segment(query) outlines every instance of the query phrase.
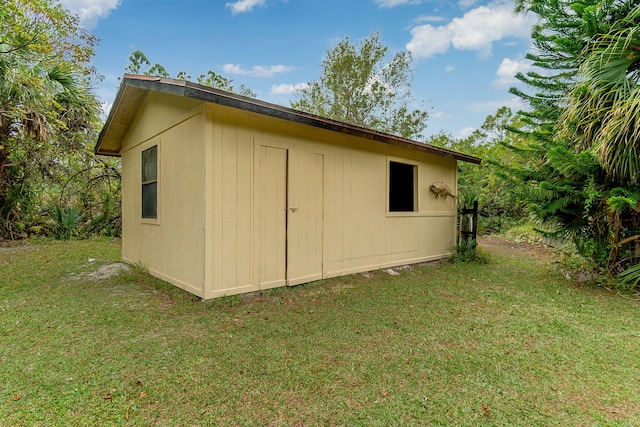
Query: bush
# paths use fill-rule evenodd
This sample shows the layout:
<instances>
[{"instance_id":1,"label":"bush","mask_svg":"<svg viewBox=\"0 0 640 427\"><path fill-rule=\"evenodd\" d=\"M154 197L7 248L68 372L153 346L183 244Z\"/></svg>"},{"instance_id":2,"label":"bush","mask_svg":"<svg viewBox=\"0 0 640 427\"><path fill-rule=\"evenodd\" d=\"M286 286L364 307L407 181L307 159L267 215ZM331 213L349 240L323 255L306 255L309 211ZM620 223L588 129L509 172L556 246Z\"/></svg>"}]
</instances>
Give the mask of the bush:
<instances>
[{"instance_id":1,"label":"bush","mask_svg":"<svg viewBox=\"0 0 640 427\"><path fill-rule=\"evenodd\" d=\"M451 256L450 260L452 263L461 262L468 263L473 262L477 263L486 264L489 262L489 258L481 249L477 247L477 243L476 240L472 240L468 241L462 239L455 248L455 253Z\"/></svg>"}]
</instances>

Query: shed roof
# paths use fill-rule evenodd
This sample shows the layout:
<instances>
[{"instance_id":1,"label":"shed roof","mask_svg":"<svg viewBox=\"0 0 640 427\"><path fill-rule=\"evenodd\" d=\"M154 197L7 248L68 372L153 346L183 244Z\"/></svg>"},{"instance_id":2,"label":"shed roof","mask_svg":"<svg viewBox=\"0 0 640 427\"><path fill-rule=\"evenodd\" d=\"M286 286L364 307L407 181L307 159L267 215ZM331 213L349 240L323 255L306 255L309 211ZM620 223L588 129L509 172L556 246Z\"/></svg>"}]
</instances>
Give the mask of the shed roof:
<instances>
[{"instance_id":1,"label":"shed roof","mask_svg":"<svg viewBox=\"0 0 640 427\"><path fill-rule=\"evenodd\" d=\"M427 152L471 163L479 164L482 159L450 150L368 129L262 101L182 80L158 77L124 74L114 102L105 124L99 135L94 151L99 155L119 156L121 142L132 123L147 94L153 91L181 96L243 110L341 133L348 134L414 150Z\"/></svg>"}]
</instances>

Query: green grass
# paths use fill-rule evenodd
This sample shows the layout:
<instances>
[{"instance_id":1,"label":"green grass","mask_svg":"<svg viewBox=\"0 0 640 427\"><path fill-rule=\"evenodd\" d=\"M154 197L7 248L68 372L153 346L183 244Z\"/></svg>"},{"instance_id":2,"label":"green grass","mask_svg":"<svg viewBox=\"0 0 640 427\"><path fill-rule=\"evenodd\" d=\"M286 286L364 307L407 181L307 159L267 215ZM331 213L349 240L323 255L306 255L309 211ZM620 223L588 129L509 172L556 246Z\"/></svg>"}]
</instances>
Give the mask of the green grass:
<instances>
[{"instance_id":1,"label":"green grass","mask_svg":"<svg viewBox=\"0 0 640 427\"><path fill-rule=\"evenodd\" d=\"M81 275L120 258L119 240L32 243L0 252L0 425L85 425L372 426L404 425L481 426L537 425L640 426L640 302L630 297L588 287L576 288L532 252L501 246L486 246L489 264L445 264L401 270L399 277L376 271L373 278L356 275L248 296L236 296L205 303L138 270L118 278L95 282Z\"/></svg>"}]
</instances>

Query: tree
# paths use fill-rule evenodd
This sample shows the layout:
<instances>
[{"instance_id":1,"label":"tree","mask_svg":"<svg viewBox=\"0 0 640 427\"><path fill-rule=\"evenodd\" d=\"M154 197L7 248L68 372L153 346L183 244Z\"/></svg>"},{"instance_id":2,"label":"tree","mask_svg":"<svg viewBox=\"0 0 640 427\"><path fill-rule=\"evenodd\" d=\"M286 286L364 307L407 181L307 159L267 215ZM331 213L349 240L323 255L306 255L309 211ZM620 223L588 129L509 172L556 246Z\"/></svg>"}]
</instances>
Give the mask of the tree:
<instances>
[{"instance_id":1,"label":"tree","mask_svg":"<svg viewBox=\"0 0 640 427\"><path fill-rule=\"evenodd\" d=\"M503 172L504 168L513 167L520 159L505 145L522 146L522 137L508 129L519 129L522 125L521 118L513 113L508 107L500 107L494 115L487 116L482 126L466 138L456 139L445 133L440 133L431 137L428 142L433 145L467 153L484 159L481 165L473 165L462 162L458 163L458 172L459 194L479 201L479 213L482 218L480 223L483 232L498 232L525 220L527 215L521 195L527 189L509 179Z\"/></svg>"},{"instance_id":2,"label":"tree","mask_svg":"<svg viewBox=\"0 0 640 427\"><path fill-rule=\"evenodd\" d=\"M96 39L79 26L78 19L53 0L4 0L0 18L0 237L14 237L22 233L24 226L22 219L34 201L34 180L38 177L47 177L52 166L57 165L65 156L65 150L73 150L69 143L76 139L71 135L90 133L96 124L100 106L88 89L94 72L89 62Z\"/></svg>"},{"instance_id":3,"label":"tree","mask_svg":"<svg viewBox=\"0 0 640 427\"><path fill-rule=\"evenodd\" d=\"M527 127L519 132L527 140L525 147L513 147L520 157L520 165L509 170L513 179L529 187L526 202L548 236L571 239L579 252L593 261L595 265L615 273L637 261L639 252L624 249L640 231L629 206L636 206L637 192L631 187L637 170L636 142L629 143L636 135L637 106L631 94L637 84L637 58L633 43L638 25L637 2L616 0L552 0L517 0L517 10L535 12L541 18L533 31L534 49L528 56L539 70L516 76L536 92L530 95L516 89L510 90L529 103L530 111L521 112Z\"/></svg>"},{"instance_id":4,"label":"tree","mask_svg":"<svg viewBox=\"0 0 640 427\"><path fill-rule=\"evenodd\" d=\"M422 139L421 132L425 129L428 116L426 111L410 108L413 101L411 94L412 77L411 64L411 54L406 51L396 53L391 59L387 61L388 48L382 44L379 34L373 33L367 38L353 45L348 37L329 49L322 64L322 75L319 81L309 82L307 86L297 92L297 100L291 103L292 108L336 120L411 139Z\"/></svg>"},{"instance_id":5,"label":"tree","mask_svg":"<svg viewBox=\"0 0 640 427\"><path fill-rule=\"evenodd\" d=\"M578 70L580 82L573 87L568 96L568 104L560 118L558 126L560 135L573 141L579 150L591 152L605 171L604 178L607 185L606 190L602 192L607 225L610 233L608 267L617 272L640 261L640 176L640 11L637 7L619 15L607 32L594 37L584 50L584 60ZM628 250L624 251L624 244L630 245Z\"/></svg>"},{"instance_id":6,"label":"tree","mask_svg":"<svg viewBox=\"0 0 640 427\"><path fill-rule=\"evenodd\" d=\"M150 61L142 50L134 50L129 57L129 64L125 68L125 72L133 74L138 74L151 76L170 77L170 74L163 65L156 63L152 66ZM253 98L257 98L257 94L243 84L236 90L232 84L233 80L227 78L219 74L212 70L208 70L206 74L202 74L197 77L196 82L203 85ZM191 76L184 71L179 71L176 75L176 79L190 80Z\"/></svg>"},{"instance_id":7,"label":"tree","mask_svg":"<svg viewBox=\"0 0 640 427\"><path fill-rule=\"evenodd\" d=\"M599 160L607 172L610 180L624 184L638 185L640 179L640 9L634 9L627 15L616 21L609 32L597 35L585 49L583 62L577 73L583 79L569 93L569 104L561 116L559 124L561 134L575 142L580 149L593 149Z\"/></svg>"}]
</instances>

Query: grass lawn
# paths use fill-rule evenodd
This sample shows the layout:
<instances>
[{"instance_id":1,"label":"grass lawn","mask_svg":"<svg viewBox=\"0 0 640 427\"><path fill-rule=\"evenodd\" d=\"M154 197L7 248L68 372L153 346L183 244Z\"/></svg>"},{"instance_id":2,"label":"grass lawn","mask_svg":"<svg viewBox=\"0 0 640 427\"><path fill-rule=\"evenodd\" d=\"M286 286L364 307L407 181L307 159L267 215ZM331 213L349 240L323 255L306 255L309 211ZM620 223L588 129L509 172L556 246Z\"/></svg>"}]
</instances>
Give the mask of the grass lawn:
<instances>
[{"instance_id":1,"label":"grass lawn","mask_svg":"<svg viewBox=\"0 0 640 427\"><path fill-rule=\"evenodd\" d=\"M444 426L640 426L640 303L635 297L568 283L537 251L502 244L485 246L492 261L487 265L446 263L401 270L397 277L378 271L371 277L356 275L243 297L229 297L206 303L139 271L96 282L84 275L101 265L116 262L120 256L120 240L30 243L0 250L0 426L90 425L357 426L439 425Z\"/></svg>"}]
</instances>

